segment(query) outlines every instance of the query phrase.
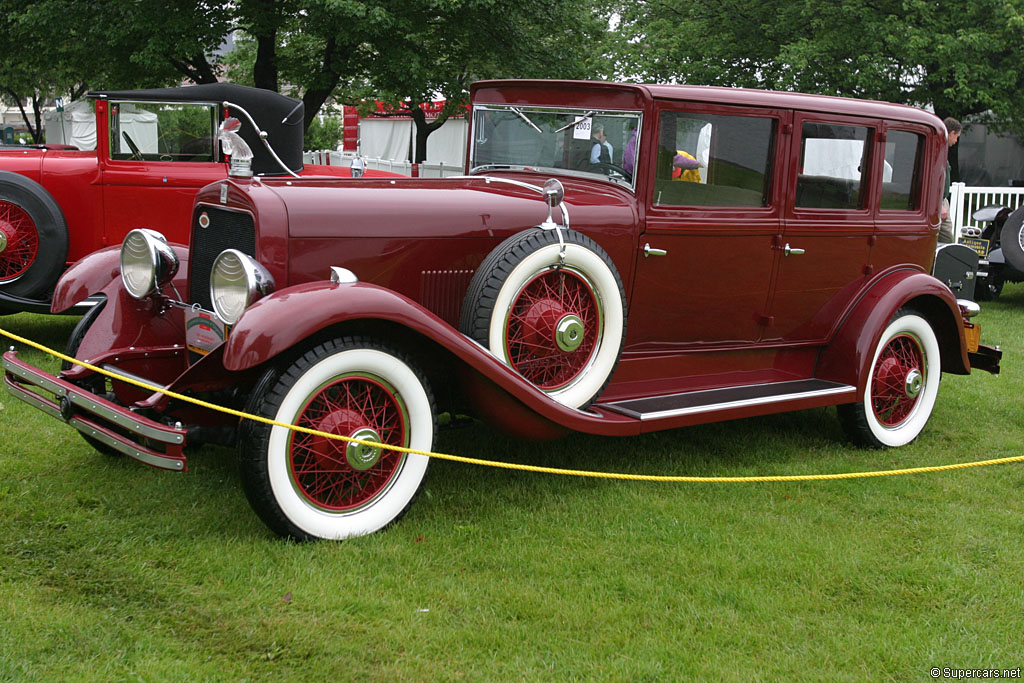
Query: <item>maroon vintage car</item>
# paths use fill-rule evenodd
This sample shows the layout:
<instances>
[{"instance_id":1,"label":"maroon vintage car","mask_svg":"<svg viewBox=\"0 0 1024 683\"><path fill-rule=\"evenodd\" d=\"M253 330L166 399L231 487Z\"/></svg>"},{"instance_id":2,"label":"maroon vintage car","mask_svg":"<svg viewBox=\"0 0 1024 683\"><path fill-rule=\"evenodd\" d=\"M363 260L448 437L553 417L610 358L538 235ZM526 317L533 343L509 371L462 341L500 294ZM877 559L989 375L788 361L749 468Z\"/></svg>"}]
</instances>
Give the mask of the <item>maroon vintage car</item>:
<instances>
[{"instance_id":1,"label":"maroon vintage car","mask_svg":"<svg viewBox=\"0 0 1024 683\"><path fill-rule=\"evenodd\" d=\"M156 467L184 471L186 442L237 443L245 492L257 513L276 532L298 538L342 538L376 531L402 516L422 485L429 458L388 448L432 449L439 412L471 413L513 434L537 440L577 432L617 436L834 404L852 440L872 447L901 446L918 437L933 410L942 372L998 371L1000 351L979 345L980 329L968 319L979 310L929 274L935 255L946 148L942 121L921 110L876 102L735 89L549 81L491 81L474 85L467 176L443 179L285 179L236 176L208 185L195 197L189 247L171 243L152 230L133 230L120 246L94 254L72 267L56 286L54 312L93 294L103 298L75 330L68 348L78 359L180 392L291 424L370 442L347 442L232 418L75 367L53 377L4 353L6 384L15 395L77 428L99 450L126 454Z\"/></svg>"},{"instance_id":2,"label":"maroon vintage car","mask_svg":"<svg viewBox=\"0 0 1024 683\"><path fill-rule=\"evenodd\" d=\"M303 104L298 100L269 91L223 83L187 87L143 90L90 92L87 100L58 116L48 130L48 137L62 140L59 144L0 146L0 313L24 310L47 311L55 282L69 264L105 246L119 244L130 230L141 226L159 231L172 241L187 243L192 202L198 189L227 175L227 159L215 144L217 126L230 114L244 119L250 111L258 127L244 126L241 134L255 153L252 166L256 174L349 176L348 167L303 166ZM268 133L281 162L259 142L258 128Z\"/></svg>"}]
</instances>

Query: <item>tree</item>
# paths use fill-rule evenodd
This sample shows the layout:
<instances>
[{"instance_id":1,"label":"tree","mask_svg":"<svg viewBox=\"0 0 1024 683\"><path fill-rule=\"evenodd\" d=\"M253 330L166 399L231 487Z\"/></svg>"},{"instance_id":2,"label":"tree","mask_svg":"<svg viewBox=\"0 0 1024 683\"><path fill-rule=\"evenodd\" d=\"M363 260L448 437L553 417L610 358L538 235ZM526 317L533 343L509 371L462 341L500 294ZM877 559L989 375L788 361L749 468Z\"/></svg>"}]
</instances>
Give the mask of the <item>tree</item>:
<instances>
[{"instance_id":1,"label":"tree","mask_svg":"<svg viewBox=\"0 0 1024 683\"><path fill-rule=\"evenodd\" d=\"M226 19L218 19L218 7L189 0L167 0L156 13L150 5L129 0L108 0L102 3L88 3L77 0L0 0L0 42L5 48L0 54L0 90L13 102L32 101L34 111L32 118L23 110L23 116L36 142L41 142L41 102L68 94L74 100L91 89L163 86L180 79L182 74L196 82L216 81L215 69L206 58L219 44L230 28Z\"/></svg>"},{"instance_id":2,"label":"tree","mask_svg":"<svg viewBox=\"0 0 1024 683\"><path fill-rule=\"evenodd\" d=\"M108 87L120 89L213 81L227 69L235 81L298 96L304 101L306 129L329 97L351 102L370 95L404 103L418 126L417 160L423 160L427 135L466 99L468 83L475 78L519 76L589 76L597 73L607 21L594 11L598 0L522 0L514 4L491 0L168 0L158 10L137 0L106 0L102 4L73 0L0 0L0 39L6 39L4 55L0 59L0 87L13 97L44 96ZM419 103L444 96L450 104L439 120L428 123ZM237 51L224 61L216 50L230 34L237 38Z\"/></svg>"},{"instance_id":3,"label":"tree","mask_svg":"<svg viewBox=\"0 0 1024 683\"><path fill-rule=\"evenodd\" d=\"M427 137L468 100L468 83L484 77L591 77L598 74L607 22L595 8L594 0L523 0L515 4L484 0L381 0L377 2L283 2L272 0L248 0L240 5L247 18L240 22L248 37L239 40L228 70L233 80L276 90L281 82L293 84L305 103L307 125L329 97L354 105L367 98L396 103L400 112L412 117L417 131L414 161L425 161ZM438 117L429 122L421 105L442 97L447 105Z\"/></svg>"},{"instance_id":4,"label":"tree","mask_svg":"<svg viewBox=\"0 0 1024 683\"><path fill-rule=\"evenodd\" d=\"M1024 132L1024 73L1017 50L1024 37L1024 0L843 0L642 0L620 7L621 20L618 35L619 76L631 80L649 80L767 88L878 99L920 106L931 105L939 116L967 117L987 114L999 128Z\"/></svg>"},{"instance_id":5,"label":"tree","mask_svg":"<svg viewBox=\"0 0 1024 683\"><path fill-rule=\"evenodd\" d=\"M401 110L411 116L417 129L413 162L425 161L427 137L468 101L468 86L474 80L499 77L538 78L545 77L584 78L597 76L609 23L596 9L595 3L582 0L521 0L515 3L495 2L491 0L459 0L443 3L432 0L398 2L392 16L395 29L387 43L381 43L370 56L375 67L367 72L367 78L378 99L399 103ZM441 97L446 104L439 116L429 122L422 105Z\"/></svg>"}]
</instances>

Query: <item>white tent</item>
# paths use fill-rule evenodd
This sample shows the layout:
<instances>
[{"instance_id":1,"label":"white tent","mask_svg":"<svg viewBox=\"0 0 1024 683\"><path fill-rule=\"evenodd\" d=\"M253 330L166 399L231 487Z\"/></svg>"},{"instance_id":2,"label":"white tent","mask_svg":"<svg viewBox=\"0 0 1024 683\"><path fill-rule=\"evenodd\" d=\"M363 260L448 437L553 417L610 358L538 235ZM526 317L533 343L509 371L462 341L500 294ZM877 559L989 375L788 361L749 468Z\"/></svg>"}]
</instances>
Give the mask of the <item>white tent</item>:
<instances>
[{"instance_id":1,"label":"white tent","mask_svg":"<svg viewBox=\"0 0 1024 683\"><path fill-rule=\"evenodd\" d=\"M47 144L71 144L81 150L96 150L97 136L93 100L82 99L73 102L61 111L47 111L44 115L44 128ZM119 117L121 130L128 133L143 153L158 154L158 118L156 113L137 109L130 103L121 103ZM118 152L130 154L131 150L122 136L118 148Z\"/></svg>"},{"instance_id":2,"label":"white tent","mask_svg":"<svg viewBox=\"0 0 1024 683\"><path fill-rule=\"evenodd\" d=\"M61 111L50 110L44 112L44 129L46 142L52 144L67 144L76 146L79 150L92 150L96 148L96 131L95 118L92 101L81 99L71 103Z\"/></svg>"},{"instance_id":3,"label":"white tent","mask_svg":"<svg viewBox=\"0 0 1024 683\"><path fill-rule=\"evenodd\" d=\"M410 118L365 118L360 120L359 127L360 153L365 157L403 161L410 161L414 142L414 125ZM446 166L463 166L465 159L468 121L464 119L449 119L427 138L427 163L442 163Z\"/></svg>"}]
</instances>

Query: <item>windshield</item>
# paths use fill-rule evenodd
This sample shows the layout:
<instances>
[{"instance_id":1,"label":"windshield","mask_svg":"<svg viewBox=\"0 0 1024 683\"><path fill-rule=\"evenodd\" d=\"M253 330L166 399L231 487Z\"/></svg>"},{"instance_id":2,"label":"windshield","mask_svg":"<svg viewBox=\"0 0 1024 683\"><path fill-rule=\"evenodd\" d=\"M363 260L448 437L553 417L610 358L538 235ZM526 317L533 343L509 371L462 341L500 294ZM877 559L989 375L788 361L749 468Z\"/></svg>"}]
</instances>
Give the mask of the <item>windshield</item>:
<instances>
[{"instance_id":1,"label":"windshield","mask_svg":"<svg viewBox=\"0 0 1024 683\"><path fill-rule=\"evenodd\" d=\"M470 174L497 168L526 169L597 176L632 188L641 116L640 112L635 112L519 106L487 106L475 105L470 163Z\"/></svg>"}]
</instances>

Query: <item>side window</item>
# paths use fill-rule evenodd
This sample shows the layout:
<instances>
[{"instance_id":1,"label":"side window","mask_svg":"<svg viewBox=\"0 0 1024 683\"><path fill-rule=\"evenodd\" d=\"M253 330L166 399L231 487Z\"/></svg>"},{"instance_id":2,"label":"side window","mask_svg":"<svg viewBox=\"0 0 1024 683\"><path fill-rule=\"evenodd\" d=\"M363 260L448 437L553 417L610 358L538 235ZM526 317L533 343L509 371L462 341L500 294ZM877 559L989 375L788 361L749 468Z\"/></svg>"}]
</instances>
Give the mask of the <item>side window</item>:
<instances>
[{"instance_id":1,"label":"side window","mask_svg":"<svg viewBox=\"0 0 1024 683\"><path fill-rule=\"evenodd\" d=\"M865 179L870 163L870 144L873 131L867 127L803 122L795 206L799 208L863 209L865 196Z\"/></svg>"},{"instance_id":2,"label":"side window","mask_svg":"<svg viewBox=\"0 0 1024 683\"><path fill-rule=\"evenodd\" d=\"M738 206L759 207L768 205L770 171L775 144L777 124L776 119L748 116L675 112L662 112L659 123L658 154L653 201L655 205L706 206Z\"/></svg>"},{"instance_id":3,"label":"side window","mask_svg":"<svg viewBox=\"0 0 1024 683\"><path fill-rule=\"evenodd\" d=\"M215 141L216 110L214 105L200 104L121 102L112 104L110 108L110 157L115 160L180 161L202 161L211 162L217 160Z\"/></svg>"},{"instance_id":4,"label":"side window","mask_svg":"<svg viewBox=\"0 0 1024 683\"><path fill-rule=\"evenodd\" d=\"M924 136L919 134L906 131L889 131L885 145L885 155L883 169L881 204L880 208L888 210L914 210L918 208L920 180L924 143Z\"/></svg>"}]
</instances>

